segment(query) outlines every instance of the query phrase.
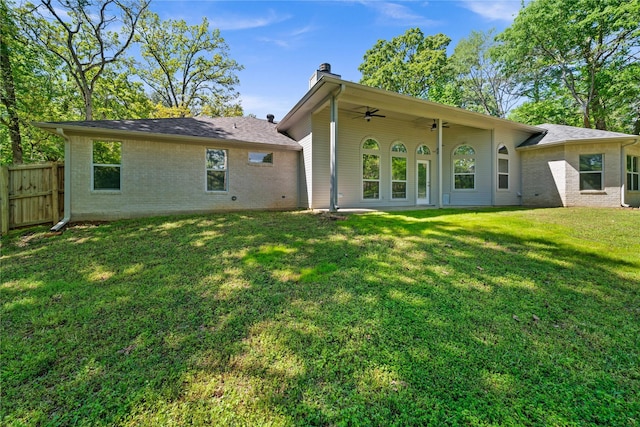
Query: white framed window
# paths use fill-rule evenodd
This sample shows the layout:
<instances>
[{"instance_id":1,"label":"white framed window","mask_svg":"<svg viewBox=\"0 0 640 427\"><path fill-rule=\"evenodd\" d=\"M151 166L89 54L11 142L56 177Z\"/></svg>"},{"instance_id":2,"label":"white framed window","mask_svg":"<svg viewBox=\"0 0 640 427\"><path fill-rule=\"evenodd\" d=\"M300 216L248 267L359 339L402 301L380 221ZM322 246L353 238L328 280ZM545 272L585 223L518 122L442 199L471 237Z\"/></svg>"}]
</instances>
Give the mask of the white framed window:
<instances>
[{"instance_id":1,"label":"white framed window","mask_svg":"<svg viewBox=\"0 0 640 427\"><path fill-rule=\"evenodd\" d=\"M588 154L579 156L579 173L580 175L579 186L580 191L603 190L604 154Z\"/></svg>"},{"instance_id":2,"label":"white framed window","mask_svg":"<svg viewBox=\"0 0 640 427\"><path fill-rule=\"evenodd\" d=\"M476 167L475 150L469 145L461 145L454 150L453 155L453 172L454 190L471 190L475 189L475 177Z\"/></svg>"},{"instance_id":3,"label":"white framed window","mask_svg":"<svg viewBox=\"0 0 640 427\"><path fill-rule=\"evenodd\" d=\"M428 146L422 144L417 147L416 154L419 156L427 156L431 155L431 152Z\"/></svg>"},{"instance_id":4,"label":"white framed window","mask_svg":"<svg viewBox=\"0 0 640 427\"><path fill-rule=\"evenodd\" d=\"M249 152L248 156L248 160L250 164L273 164L273 152Z\"/></svg>"},{"instance_id":5,"label":"white framed window","mask_svg":"<svg viewBox=\"0 0 640 427\"><path fill-rule=\"evenodd\" d=\"M392 199L407 199L407 150L405 145L400 142L392 144L391 151L391 181Z\"/></svg>"},{"instance_id":6,"label":"white framed window","mask_svg":"<svg viewBox=\"0 0 640 427\"><path fill-rule=\"evenodd\" d=\"M223 192L228 190L228 154L226 149L206 149L206 191L211 192Z\"/></svg>"},{"instance_id":7,"label":"white framed window","mask_svg":"<svg viewBox=\"0 0 640 427\"><path fill-rule=\"evenodd\" d=\"M640 191L640 156L633 156L627 155L627 191Z\"/></svg>"},{"instance_id":8,"label":"white framed window","mask_svg":"<svg viewBox=\"0 0 640 427\"><path fill-rule=\"evenodd\" d=\"M370 138L363 142L362 147L362 198L368 200L380 198L380 151L378 142Z\"/></svg>"},{"instance_id":9,"label":"white framed window","mask_svg":"<svg viewBox=\"0 0 640 427\"><path fill-rule=\"evenodd\" d=\"M503 145L499 145L497 152L497 159L498 167L497 174L498 172L497 181L497 186L498 190L509 190L509 154L508 149Z\"/></svg>"},{"instance_id":10,"label":"white framed window","mask_svg":"<svg viewBox=\"0 0 640 427\"><path fill-rule=\"evenodd\" d=\"M122 158L121 154L122 144L120 141L110 141L94 140L92 146L92 159L91 186L92 190L99 191L121 191L121 162Z\"/></svg>"}]
</instances>

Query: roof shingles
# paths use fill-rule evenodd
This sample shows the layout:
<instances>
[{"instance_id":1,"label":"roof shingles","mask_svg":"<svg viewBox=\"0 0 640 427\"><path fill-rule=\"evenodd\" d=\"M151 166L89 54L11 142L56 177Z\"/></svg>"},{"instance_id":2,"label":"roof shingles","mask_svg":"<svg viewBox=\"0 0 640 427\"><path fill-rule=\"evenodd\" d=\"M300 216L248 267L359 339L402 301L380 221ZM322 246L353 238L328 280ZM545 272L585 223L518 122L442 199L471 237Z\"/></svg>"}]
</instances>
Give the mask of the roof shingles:
<instances>
[{"instance_id":1,"label":"roof shingles","mask_svg":"<svg viewBox=\"0 0 640 427\"><path fill-rule=\"evenodd\" d=\"M527 147L549 145L559 144L571 141L580 141L607 140L623 138L637 138L637 135L630 135L622 133L593 129L584 128L562 125L546 124L536 126L545 130L545 132L538 134L532 136L519 145L519 147Z\"/></svg>"},{"instance_id":2,"label":"roof shingles","mask_svg":"<svg viewBox=\"0 0 640 427\"><path fill-rule=\"evenodd\" d=\"M218 118L198 117L180 118L145 119L125 120L105 120L43 123L48 127L59 127L87 128L105 130L112 130L136 133L146 133L160 135L188 136L202 138L209 138L217 140L232 141L285 146L298 149L300 145L289 137L278 132L275 123L251 117L222 117Z\"/></svg>"}]
</instances>

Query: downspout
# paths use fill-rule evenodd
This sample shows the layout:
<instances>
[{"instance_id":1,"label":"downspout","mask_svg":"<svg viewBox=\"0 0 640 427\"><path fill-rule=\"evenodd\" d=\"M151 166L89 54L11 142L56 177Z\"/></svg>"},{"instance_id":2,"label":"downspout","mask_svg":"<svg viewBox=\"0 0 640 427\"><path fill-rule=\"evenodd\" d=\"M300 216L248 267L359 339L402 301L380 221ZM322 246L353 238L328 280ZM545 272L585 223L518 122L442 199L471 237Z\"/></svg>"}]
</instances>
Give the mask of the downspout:
<instances>
[{"instance_id":1,"label":"downspout","mask_svg":"<svg viewBox=\"0 0 640 427\"><path fill-rule=\"evenodd\" d=\"M336 212L339 208L337 200L338 200L338 181L337 158L337 143L338 121L338 105L337 100L344 91L345 89L345 85L341 83L339 91L331 96L330 101L330 212Z\"/></svg>"},{"instance_id":2,"label":"downspout","mask_svg":"<svg viewBox=\"0 0 640 427\"><path fill-rule=\"evenodd\" d=\"M437 207L442 209L443 205L443 185L442 178L443 180L442 165L443 150L442 137L442 121L439 117L437 120L437 149L438 171L438 203Z\"/></svg>"},{"instance_id":3,"label":"downspout","mask_svg":"<svg viewBox=\"0 0 640 427\"><path fill-rule=\"evenodd\" d=\"M637 144L640 140L640 139L636 139L634 142L621 146L621 177L622 175L621 184L621 207L630 207L626 202L625 198L626 188L626 165L625 152L624 148L630 146Z\"/></svg>"},{"instance_id":4,"label":"downspout","mask_svg":"<svg viewBox=\"0 0 640 427\"><path fill-rule=\"evenodd\" d=\"M50 229L51 231L56 232L62 229L71 219L71 172L70 141L68 136L64 132L63 128L56 128L56 134L65 139L64 154L64 206L64 216L59 222Z\"/></svg>"}]
</instances>

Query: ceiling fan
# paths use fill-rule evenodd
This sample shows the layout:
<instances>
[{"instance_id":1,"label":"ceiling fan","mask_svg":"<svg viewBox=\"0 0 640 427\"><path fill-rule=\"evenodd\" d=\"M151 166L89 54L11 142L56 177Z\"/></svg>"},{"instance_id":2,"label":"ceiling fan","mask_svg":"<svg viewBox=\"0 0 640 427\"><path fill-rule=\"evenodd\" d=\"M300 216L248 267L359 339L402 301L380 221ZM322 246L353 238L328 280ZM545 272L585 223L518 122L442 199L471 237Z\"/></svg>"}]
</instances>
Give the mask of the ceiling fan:
<instances>
[{"instance_id":1,"label":"ceiling fan","mask_svg":"<svg viewBox=\"0 0 640 427\"><path fill-rule=\"evenodd\" d=\"M430 129L431 131L435 131L437 128L437 120L434 119L434 123L432 125ZM449 128L449 126L448 122L443 122L442 125L443 128Z\"/></svg>"},{"instance_id":2,"label":"ceiling fan","mask_svg":"<svg viewBox=\"0 0 640 427\"><path fill-rule=\"evenodd\" d=\"M379 117L383 118L387 116L379 114L375 114L380 110L378 109L369 109L369 107L366 107L366 110L363 116L364 118L367 122L371 121L372 117ZM356 117L354 118L359 118L360 116Z\"/></svg>"}]
</instances>

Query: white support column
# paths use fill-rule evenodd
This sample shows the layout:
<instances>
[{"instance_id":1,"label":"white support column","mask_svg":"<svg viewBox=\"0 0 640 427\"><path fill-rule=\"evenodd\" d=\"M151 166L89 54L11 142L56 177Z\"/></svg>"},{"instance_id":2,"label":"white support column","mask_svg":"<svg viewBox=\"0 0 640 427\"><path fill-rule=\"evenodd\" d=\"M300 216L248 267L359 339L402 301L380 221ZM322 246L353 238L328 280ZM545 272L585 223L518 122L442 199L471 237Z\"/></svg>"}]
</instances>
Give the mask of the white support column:
<instances>
[{"instance_id":1,"label":"white support column","mask_svg":"<svg viewBox=\"0 0 640 427\"><path fill-rule=\"evenodd\" d=\"M336 212L338 207L337 203L338 187L337 158L337 140L338 118L338 112L336 95L332 95L330 99L330 212Z\"/></svg>"},{"instance_id":2,"label":"white support column","mask_svg":"<svg viewBox=\"0 0 640 427\"><path fill-rule=\"evenodd\" d=\"M442 209L443 205L443 174L442 170L443 164L442 158L443 158L442 128L442 121L439 117L437 120L437 153L438 167L438 202L437 207Z\"/></svg>"},{"instance_id":3,"label":"white support column","mask_svg":"<svg viewBox=\"0 0 640 427\"><path fill-rule=\"evenodd\" d=\"M491 129L491 145L490 143L491 149L491 174L492 172L491 184L492 188L491 193L491 205L495 206L496 202L497 184L497 148L495 142L495 129Z\"/></svg>"}]
</instances>

